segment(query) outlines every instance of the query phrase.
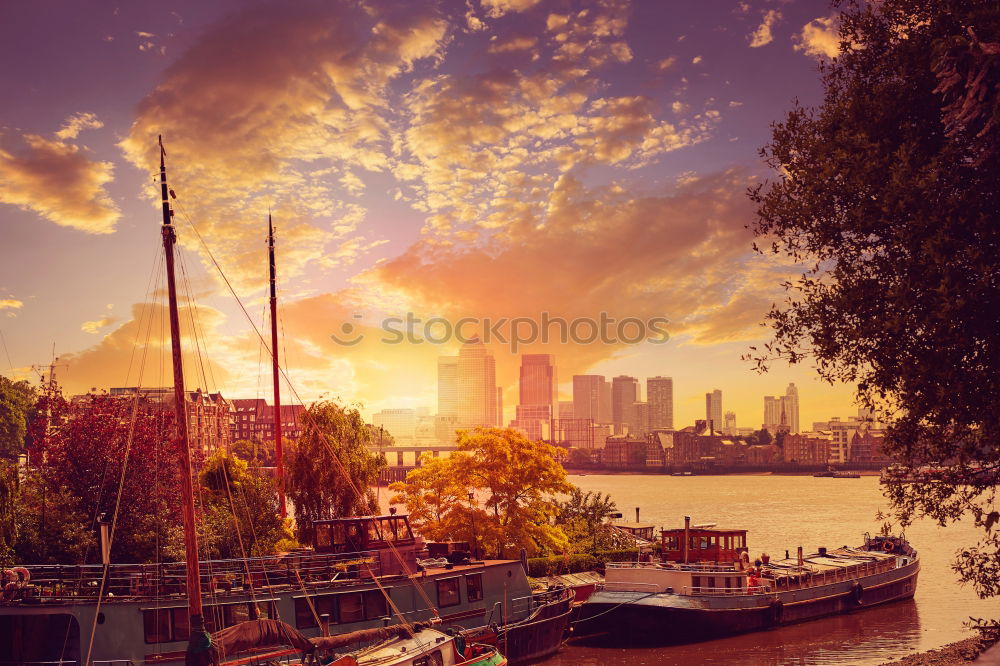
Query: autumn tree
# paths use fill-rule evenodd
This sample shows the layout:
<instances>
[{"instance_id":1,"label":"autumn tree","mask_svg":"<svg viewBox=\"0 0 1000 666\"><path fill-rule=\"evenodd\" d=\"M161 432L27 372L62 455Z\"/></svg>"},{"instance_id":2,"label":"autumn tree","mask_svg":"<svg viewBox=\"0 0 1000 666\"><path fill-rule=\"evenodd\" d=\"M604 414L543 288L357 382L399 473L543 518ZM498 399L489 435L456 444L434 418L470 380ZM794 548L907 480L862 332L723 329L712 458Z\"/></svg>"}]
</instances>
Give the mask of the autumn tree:
<instances>
[{"instance_id":1,"label":"autumn tree","mask_svg":"<svg viewBox=\"0 0 1000 666\"><path fill-rule=\"evenodd\" d=\"M1000 15L994 2L959 0L859 0L845 3L840 18L840 55L821 68L825 97L819 108L794 107L774 128L772 140L761 154L780 175L750 192L759 209L753 228L763 249L802 263L805 273L787 284L788 298L769 312L774 340L751 354L762 368L777 359L813 363L825 379L857 384L860 401L890 425L884 448L920 480L922 465L944 470L935 482L889 483L887 493L903 525L925 515L942 524L968 516L982 531L981 541L961 547L954 565L962 581L972 583L980 596L1000 595L1000 516L996 504L1000 462L1000 204L997 182L1000 175Z\"/></svg>"},{"instance_id":2,"label":"autumn tree","mask_svg":"<svg viewBox=\"0 0 1000 666\"><path fill-rule=\"evenodd\" d=\"M56 394L41 397L37 407L39 416L31 424L33 470L20 486L18 501L18 556L27 562L79 563L85 554L88 561L98 561L96 534L97 522L102 513L111 522L117 514L111 555L115 561L140 562L157 560L170 526L180 523L178 454L173 439L173 413L143 399L92 395L71 403ZM75 540L86 547L82 553L66 545Z\"/></svg>"},{"instance_id":3,"label":"autumn tree","mask_svg":"<svg viewBox=\"0 0 1000 666\"><path fill-rule=\"evenodd\" d=\"M356 409L343 407L333 402L325 401L312 404L303 417L303 429L286 465L288 495L294 504L299 540L309 541L312 521L355 515L370 515L378 509L372 488L377 482L379 471L386 465L384 456L377 456L370 451L371 432Z\"/></svg>"},{"instance_id":4,"label":"autumn tree","mask_svg":"<svg viewBox=\"0 0 1000 666\"><path fill-rule=\"evenodd\" d=\"M618 546L618 542L605 524L608 518L617 511L616 505L609 495L594 491L585 492L578 488L573 488L567 500L558 503L554 522L563 529L569 539L571 552L595 552L600 549Z\"/></svg>"},{"instance_id":5,"label":"autumn tree","mask_svg":"<svg viewBox=\"0 0 1000 666\"><path fill-rule=\"evenodd\" d=\"M27 381L19 381L15 382L0 375L0 458L14 459L25 449L25 440L28 430L28 424L36 400L35 389Z\"/></svg>"},{"instance_id":6,"label":"autumn tree","mask_svg":"<svg viewBox=\"0 0 1000 666\"><path fill-rule=\"evenodd\" d=\"M390 487L398 493L389 501L406 505L416 527L427 537L435 539L451 538L473 542L498 557L515 557L522 547L531 555L565 552L568 542L565 534L553 521L557 508L556 495L572 491L565 472L557 460L559 454L555 447L543 442L533 442L514 429L478 428L472 431L459 431L456 452L447 459L429 460L424 467L410 472L405 483L396 483Z\"/></svg>"},{"instance_id":7,"label":"autumn tree","mask_svg":"<svg viewBox=\"0 0 1000 666\"><path fill-rule=\"evenodd\" d=\"M276 485L271 478L251 471L246 461L219 450L206 461L198 476L200 487L195 493L200 505L199 545L204 558L221 559L261 556L275 553L280 544L290 544L292 535L279 515ZM179 526L171 532L170 555L177 559L184 559L183 531Z\"/></svg>"}]
</instances>

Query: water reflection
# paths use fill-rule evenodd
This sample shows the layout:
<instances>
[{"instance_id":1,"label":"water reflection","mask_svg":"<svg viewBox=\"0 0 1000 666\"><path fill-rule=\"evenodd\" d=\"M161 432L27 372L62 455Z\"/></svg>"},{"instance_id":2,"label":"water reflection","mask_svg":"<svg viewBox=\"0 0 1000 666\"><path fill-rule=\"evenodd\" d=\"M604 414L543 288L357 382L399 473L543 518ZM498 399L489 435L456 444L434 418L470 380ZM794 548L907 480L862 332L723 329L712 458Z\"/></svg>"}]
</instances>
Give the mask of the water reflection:
<instances>
[{"instance_id":1,"label":"water reflection","mask_svg":"<svg viewBox=\"0 0 1000 666\"><path fill-rule=\"evenodd\" d=\"M882 606L783 627L710 641L664 647L625 647L601 638L574 638L560 654L545 662L546 666L567 665L656 664L758 664L762 665L851 664L876 664L916 650L920 635L920 620L917 605L912 599Z\"/></svg>"}]
</instances>

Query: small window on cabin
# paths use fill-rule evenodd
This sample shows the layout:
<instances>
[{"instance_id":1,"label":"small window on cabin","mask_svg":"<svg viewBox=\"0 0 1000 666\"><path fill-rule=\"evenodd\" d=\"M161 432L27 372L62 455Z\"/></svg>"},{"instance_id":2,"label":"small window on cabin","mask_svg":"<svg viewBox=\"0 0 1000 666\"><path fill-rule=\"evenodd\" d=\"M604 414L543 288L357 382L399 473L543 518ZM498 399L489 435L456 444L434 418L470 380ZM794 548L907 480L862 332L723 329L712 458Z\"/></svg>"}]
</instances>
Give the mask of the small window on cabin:
<instances>
[{"instance_id":1,"label":"small window on cabin","mask_svg":"<svg viewBox=\"0 0 1000 666\"><path fill-rule=\"evenodd\" d=\"M412 666L443 666L443 656L441 650L436 650L436 651L426 656L418 658L413 660Z\"/></svg>"},{"instance_id":2,"label":"small window on cabin","mask_svg":"<svg viewBox=\"0 0 1000 666\"><path fill-rule=\"evenodd\" d=\"M313 628L317 626L317 624L308 600L304 598L298 598L294 599L296 627L300 629Z\"/></svg>"},{"instance_id":3,"label":"small window on cabin","mask_svg":"<svg viewBox=\"0 0 1000 666\"><path fill-rule=\"evenodd\" d=\"M695 588L700 588L702 584L701 580L702 580L700 576L692 576L692 587Z\"/></svg>"},{"instance_id":4,"label":"small window on cabin","mask_svg":"<svg viewBox=\"0 0 1000 666\"><path fill-rule=\"evenodd\" d=\"M668 550L678 550L678 538L675 534L671 536L667 536L665 540L665 548Z\"/></svg>"},{"instance_id":5,"label":"small window on cabin","mask_svg":"<svg viewBox=\"0 0 1000 666\"><path fill-rule=\"evenodd\" d=\"M364 601L365 617L370 620L384 617L388 615L388 606L385 596L381 590L373 590L364 592ZM388 590L384 593L388 595Z\"/></svg>"},{"instance_id":6,"label":"small window on cabin","mask_svg":"<svg viewBox=\"0 0 1000 666\"><path fill-rule=\"evenodd\" d=\"M699 536L699 543L698 548L704 550L709 548L710 544L710 537L706 536Z\"/></svg>"},{"instance_id":7,"label":"small window on cabin","mask_svg":"<svg viewBox=\"0 0 1000 666\"><path fill-rule=\"evenodd\" d=\"M145 643L162 643L171 641L170 620L170 611L167 609L143 610L144 630Z\"/></svg>"},{"instance_id":8,"label":"small window on cabin","mask_svg":"<svg viewBox=\"0 0 1000 666\"><path fill-rule=\"evenodd\" d=\"M466 597L468 602L479 601L483 599L483 579L482 574L471 574L465 576L466 582Z\"/></svg>"},{"instance_id":9,"label":"small window on cabin","mask_svg":"<svg viewBox=\"0 0 1000 666\"><path fill-rule=\"evenodd\" d=\"M331 528L329 524L320 524L315 526L315 546L322 548L328 548L332 546L331 537Z\"/></svg>"},{"instance_id":10,"label":"small window on cabin","mask_svg":"<svg viewBox=\"0 0 1000 666\"><path fill-rule=\"evenodd\" d=\"M364 522L364 527L366 535L366 542L369 543L373 541L378 541L382 539L378 526L375 520L368 520Z\"/></svg>"},{"instance_id":11,"label":"small window on cabin","mask_svg":"<svg viewBox=\"0 0 1000 666\"><path fill-rule=\"evenodd\" d=\"M351 593L338 595L338 600L339 622L344 623L356 622L364 620L364 613L362 595L361 593Z\"/></svg>"},{"instance_id":12,"label":"small window on cabin","mask_svg":"<svg viewBox=\"0 0 1000 666\"><path fill-rule=\"evenodd\" d=\"M413 535L407 520L401 517L395 518L397 538L400 539L413 539Z\"/></svg>"},{"instance_id":13,"label":"small window on cabin","mask_svg":"<svg viewBox=\"0 0 1000 666\"><path fill-rule=\"evenodd\" d=\"M448 607L460 604L459 581L458 577L440 580L437 582L438 598L438 607Z\"/></svg>"},{"instance_id":14,"label":"small window on cabin","mask_svg":"<svg viewBox=\"0 0 1000 666\"><path fill-rule=\"evenodd\" d=\"M714 589L716 581L714 577L707 577L706 587L711 588L709 589Z\"/></svg>"}]
</instances>

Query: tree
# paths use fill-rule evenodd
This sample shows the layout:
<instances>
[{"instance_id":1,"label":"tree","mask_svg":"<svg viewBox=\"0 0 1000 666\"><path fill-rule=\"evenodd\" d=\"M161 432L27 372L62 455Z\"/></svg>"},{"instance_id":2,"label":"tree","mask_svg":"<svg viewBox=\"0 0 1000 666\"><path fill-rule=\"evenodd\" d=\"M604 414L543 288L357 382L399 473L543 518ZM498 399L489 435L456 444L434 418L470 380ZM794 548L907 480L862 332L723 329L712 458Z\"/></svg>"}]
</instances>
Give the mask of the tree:
<instances>
[{"instance_id":1,"label":"tree","mask_svg":"<svg viewBox=\"0 0 1000 666\"><path fill-rule=\"evenodd\" d=\"M825 100L816 110L796 106L774 129L771 142L761 154L781 176L749 192L758 207L753 230L766 250L804 264L804 274L785 285L789 297L768 314L775 338L750 354L762 370L779 358L795 363L811 360L823 378L857 384L859 400L890 424L884 448L920 480L920 466L942 467L941 482L889 483L886 492L902 525L926 515L943 524L968 514L984 532L979 543L961 548L954 565L962 582L971 582L981 596L1000 594L1000 516L996 509L1000 429L1000 229L997 181L1000 171L997 124L1000 115L1000 43L980 40L1000 34L1000 15L994 3L963 0L885 0L877 3L847 2L840 20L840 55L821 69Z\"/></svg>"},{"instance_id":2,"label":"tree","mask_svg":"<svg viewBox=\"0 0 1000 666\"><path fill-rule=\"evenodd\" d=\"M587 551L594 552L602 548L617 546L604 523L618 508L608 495L593 491L584 492L578 488L573 488L568 499L557 504L555 523L563 529L569 539L571 551L575 553Z\"/></svg>"},{"instance_id":3,"label":"tree","mask_svg":"<svg viewBox=\"0 0 1000 666\"><path fill-rule=\"evenodd\" d=\"M0 375L0 458L13 459L24 450L28 424L36 398L34 388L25 381L14 382Z\"/></svg>"},{"instance_id":4,"label":"tree","mask_svg":"<svg viewBox=\"0 0 1000 666\"><path fill-rule=\"evenodd\" d=\"M117 515L111 557L118 562L144 562L158 560L170 526L180 524L179 501L180 476L172 412L143 399L90 395L71 403L57 395L41 397L36 408L39 415L31 424L33 471L20 486L18 505L20 530L18 556L24 562L80 563L76 551L59 545L71 537L60 536L54 526L66 524L67 534L79 529L87 561L99 561L96 538L97 520L103 513L110 522Z\"/></svg>"},{"instance_id":5,"label":"tree","mask_svg":"<svg viewBox=\"0 0 1000 666\"><path fill-rule=\"evenodd\" d=\"M214 559L240 558L273 554L279 542L291 539L292 535L279 516L276 486L269 477L253 473L246 462L223 451L218 451L206 461L199 475L201 490L195 494L201 501L201 518L199 542L203 557ZM177 559L184 559L183 531L178 528L171 533L170 554Z\"/></svg>"},{"instance_id":6,"label":"tree","mask_svg":"<svg viewBox=\"0 0 1000 666\"><path fill-rule=\"evenodd\" d=\"M369 449L372 435L357 410L343 407L332 402L326 401L312 404L303 417L303 431L289 457L286 467L288 494L294 504L299 540L309 541L312 521L355 515L370 515L378 509L372 487L376 484L379 472L386 464L384 456L375 456Z\"/></svg>"},{"instance_id":7,"label":"tree","mask_svg":"<svg viewBox=\"0 0 1000 666\"><path fill-rule=\"evenodd\" d=\"M498 557L515 557L522 547L531 555L564 552L568 544L565 533L552 523L557 509L556 494L570 492L573 488L566 480L565 470L558 464L556 447L543 442L533 442L513 429L477 428L473 431L459 431L456 452L448 459L433 460L409 474L406 481L390 486L397 494L389 501L406 504L416 527L429 538L439 539L448 538L467 540L483 545Z\"/></svg>"}]
</instances>

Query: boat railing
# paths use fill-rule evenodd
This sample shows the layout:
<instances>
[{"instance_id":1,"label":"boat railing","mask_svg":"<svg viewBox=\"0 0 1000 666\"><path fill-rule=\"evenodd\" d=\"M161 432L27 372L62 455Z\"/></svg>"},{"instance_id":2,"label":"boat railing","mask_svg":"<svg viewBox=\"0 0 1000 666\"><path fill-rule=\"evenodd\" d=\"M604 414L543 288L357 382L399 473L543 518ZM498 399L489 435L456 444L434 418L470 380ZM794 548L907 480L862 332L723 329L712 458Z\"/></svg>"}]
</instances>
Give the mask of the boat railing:
<instances>
[{"instance_id":1,"label":"boat railing","mask_svg":"<svg viewBox=\"0 0 1000 666\"><path fill-rule=\"evenodd\" d=\"M665 589L662 584L625 581L606 581L602 584L598 584L595 589L611 591L647 591L651 593L657 593Z\"/></svg>"},{"instance_id":2,"label":"boat railing","mask_svg":"<svg viewBox=\"0 0 1000 666\"><path fill-rule=\"evenodd\" d=\"M0 666L79 666L79 662L74 660L58 660L54 661L0 661ZM135 666L131 660L91 660L89 663L93 666Z\"/></svg>"},{"instance_id":3,"label":"boat railing","mask_svg":"<svg viewBox=\"0 0 1000 666\"><path fill-rule=\"evenodd\" d=\"M746 588L736 587L727 588L696 586L698 587L683 587L683 594L692 595L733 596L742 596L758 594L766 594L771 592L770 586L754 586Z\"/></svg>"},{"instance_id":4,"label":"boat railing","mask_svg":"<svg viewBox=\"0 0 1000 666\"><path fill-rule=\"evenodd\" d=\"M732 575L741 573L739 569L735 568L732 564L714 563L665 564L658 562L608 562L605 566L606 569L645 569L698 572L718 573Z\"/></svg>"},{"instance_id":5,"label":"boat railing","mask_svg":"<svg viewBox=\"0 0 1000 666\"><path fill-rule=\"evenodd\" d=\"M351 553L335 553L293 552L288 554L244 559L202 561L200 569L201 590L211 593L242 593L276 591L290 587L310 589L382 576L378 551L362 551ZM0 598L0 602L26 600L49 601L91 600L103 594L106 600L166 599L186 595L186 564L178 562L152 564L112 564L107 567L107 576L103 565L39 565L27 567L31 577L13 596Z\"/></svg>"}]
</instances>

